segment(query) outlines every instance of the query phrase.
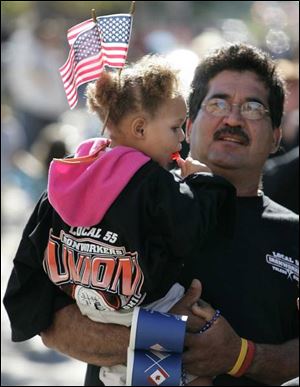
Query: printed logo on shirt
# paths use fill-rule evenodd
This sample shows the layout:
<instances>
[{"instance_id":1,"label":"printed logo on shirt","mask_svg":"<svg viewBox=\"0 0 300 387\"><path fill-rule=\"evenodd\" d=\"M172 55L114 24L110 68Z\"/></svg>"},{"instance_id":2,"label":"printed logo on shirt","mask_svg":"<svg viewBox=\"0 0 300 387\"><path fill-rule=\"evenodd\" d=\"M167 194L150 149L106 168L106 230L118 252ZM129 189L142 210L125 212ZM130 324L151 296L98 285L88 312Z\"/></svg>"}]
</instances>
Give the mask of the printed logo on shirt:
<instances>
[{"instance_id":1,"label":"printed logo on shirt","mask_svg":"<svg viewBox=\"0 0 300 387\"><path fill-rule=\"evenodd\" d=\"M128 306L128 297L120 295L114 295L110 296L110 295L104 292L98 291L91 289L78 285L76 285L73 293L75 298L77 302L80 306L88 307L91 313L95 315L92 311L113 311L117 309L120 309L123 304L125 310ZM139 299L135 301L140 301Z\"/></svg>"},{"instance_id":2,"label":"printed logo on shirt","mask_svg":"<svg viewBox=\"0 0 300 387\"><path fill-rule=\"evenodd\" d=\"M52 282L59 286L67 293L74 298L79 297L80 302L87 303L92 307L99 310L108 310L129 309L141 303L144 297L141 293L141 288L144 281L144 276L138 261L138 256L137 252L129 252L123 247L118 247L110 245L101 241L86 237L77 238L74 236L61 231L59 237L55 236L51 229L46 251L43 262L44 269ZM81 290L79 294L74 294L78 284Z\"/></svg>"},{"instance_id":3,"label":"printed logo on shirt","mask_svg":"<svg viewBox=\"0 0 300 387\"><path fill-rule=\"evenodd\" d=\"M273 252L272 255L268 254L266 256L266 262L271 265L273 270L282 274L286 275L288 279L297 281L298 283L299 277L299 260L286 256L285 255L281 253Z\"/></svg>"}]
</instances>

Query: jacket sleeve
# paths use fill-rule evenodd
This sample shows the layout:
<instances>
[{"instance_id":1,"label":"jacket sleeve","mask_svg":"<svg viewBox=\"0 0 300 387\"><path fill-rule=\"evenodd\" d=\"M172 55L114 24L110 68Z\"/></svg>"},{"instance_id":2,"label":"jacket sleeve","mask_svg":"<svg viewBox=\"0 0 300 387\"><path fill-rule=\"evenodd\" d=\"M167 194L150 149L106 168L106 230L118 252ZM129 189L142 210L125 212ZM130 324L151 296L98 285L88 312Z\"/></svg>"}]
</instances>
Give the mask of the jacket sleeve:
<instances>
[{"instance_id":1,"label":"jacket sleeve","mask_svg":"<svg viewBox=\"0 0 300 387\"><path fill-rule=\"evenodd\" d=\"M5 295L3 301L10 320L12 333L12 341L21 341L29 339L47 328L51 323L55 311L73 302L69 297L50 281L43 269L42 262L44 251L46 247L51 223L52 213L52 209L47 199L47 194L44 193L37 204L25 228L15 257L13 263L13 268L8 283Z\"/></svg>"},{"instance_id":2,"label":"jacket sleeve","mask_svg":"<svg viewBox=\"0 0 300 387\"><path fill-rule=\"evenodd\" d=\"M155 205L153 212L157 218L157 223L160 231L168 241L168 247L174 256L180 255L186 258L190 251L197 249L207 238L211 233L217 231L222 233L227 237L233 236L236 208L236 191L233 185L223 178L212 174L202 173L191 175L183 181L171 173L162 173L157 183Z\"/></svg>"}]
</instances>

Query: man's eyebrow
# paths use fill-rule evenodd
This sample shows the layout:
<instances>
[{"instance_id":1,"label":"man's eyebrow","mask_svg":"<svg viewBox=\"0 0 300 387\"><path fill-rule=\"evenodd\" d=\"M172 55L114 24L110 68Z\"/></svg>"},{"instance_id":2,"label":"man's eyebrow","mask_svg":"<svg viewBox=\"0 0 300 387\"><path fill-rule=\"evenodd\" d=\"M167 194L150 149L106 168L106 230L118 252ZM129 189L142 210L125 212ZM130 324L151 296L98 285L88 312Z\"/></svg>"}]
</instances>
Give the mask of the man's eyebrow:
<instances>
[{"instance_id":1,"label":"man's eyebrow","mask_svg":"<svg viewBox=\"0 0 300 387\"><path fill-rule=\"evenodd\" d=\"M230 98L230 95L225 93L216 93L214 94L208 97L210 98L207 99L211 99L216 98L226 99Z\"/></svg>"}]
</instances>

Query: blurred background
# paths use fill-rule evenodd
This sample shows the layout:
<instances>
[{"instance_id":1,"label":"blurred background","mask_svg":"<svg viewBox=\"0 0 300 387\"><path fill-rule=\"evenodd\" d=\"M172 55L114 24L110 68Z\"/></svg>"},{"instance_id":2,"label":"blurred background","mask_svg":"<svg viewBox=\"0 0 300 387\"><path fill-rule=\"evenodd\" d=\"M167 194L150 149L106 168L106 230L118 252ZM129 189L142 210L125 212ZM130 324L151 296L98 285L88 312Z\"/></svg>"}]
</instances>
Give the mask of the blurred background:
<instances>
[{"instance_id":1,"label":"blurred background","mask_svg":"<svg viewBox=\"0 0 300 387\"><path fill-rule=\"evenodd\" d=\"M46 187L48 166L53 157L62 157L74 151L77 144L84 139L100 135L100 124L98 119L86 112L84 94L85 84L79 88L79 103L73 111L69 109L58 69L66 61L68 54L66 33L69 28L91 17L91 9L95 8L97 16L129 12L131 1L1 1L1 202L1 301L4 294L12 267L12 262L20 240L22 231L37 199ZM277 62L288 83L289 93L285 108L282 146L278 155L268 161L265 170L265 193L298 213L299 185L298 181L299 155L299 1L137 1L129 50L128 61L133 61L148 53L161 53L167 55L181 70L182 78L188 88L195 66L206 52L226 42L242 41L255 45L269 52ZM44 347L38 337L23 343L11 343L8 318L1 302L1 386L83 385L85 364L61 355Z\"/></svg>"}]
</instances>

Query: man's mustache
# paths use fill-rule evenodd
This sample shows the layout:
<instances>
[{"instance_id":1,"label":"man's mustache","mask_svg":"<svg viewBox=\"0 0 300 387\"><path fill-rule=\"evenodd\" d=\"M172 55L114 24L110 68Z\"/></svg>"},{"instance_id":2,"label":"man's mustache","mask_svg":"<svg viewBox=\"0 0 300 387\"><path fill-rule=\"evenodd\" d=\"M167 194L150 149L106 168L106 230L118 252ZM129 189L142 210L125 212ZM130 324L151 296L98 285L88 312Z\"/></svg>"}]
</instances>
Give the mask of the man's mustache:
<instances>
[{"instance_id":1,"label":"man's mustache","mask_svg":"<svg viewBox=\"0 0 300 387\"><path fill-rule=\"evenodd\" d=\"M235 127L229 126L227 126L220 129L215 132L213 138L214 140L218 140L226 135L232 135L238 137L242 140L243 144L248 145L250 142L250 140L248 136L243 130L240 126L233 126Z\"/></svg>"}]
</instances>

